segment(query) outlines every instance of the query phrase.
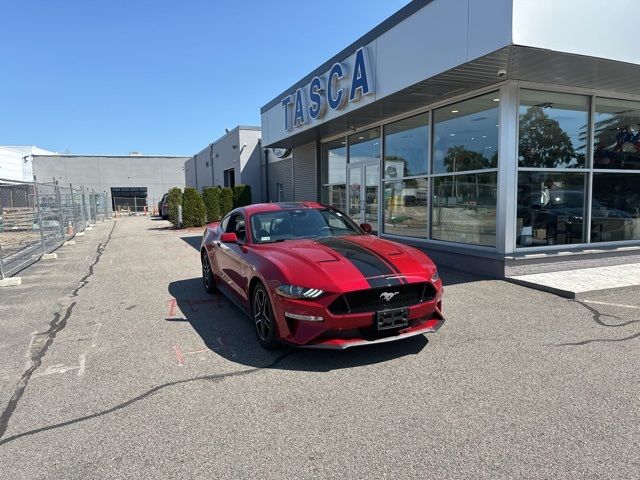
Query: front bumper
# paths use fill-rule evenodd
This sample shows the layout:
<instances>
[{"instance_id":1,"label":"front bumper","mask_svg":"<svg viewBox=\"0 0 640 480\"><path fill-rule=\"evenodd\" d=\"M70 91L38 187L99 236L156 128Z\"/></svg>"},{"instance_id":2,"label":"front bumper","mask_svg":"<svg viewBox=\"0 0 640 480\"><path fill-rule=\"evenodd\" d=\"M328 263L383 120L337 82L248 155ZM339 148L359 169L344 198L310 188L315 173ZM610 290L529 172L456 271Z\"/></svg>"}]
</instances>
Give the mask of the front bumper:
<instances>
[{"instance_id":1,"label":"front bumper","mask_svg":"<svg viewBox=\"0 0 640 480\"><path fill-rule=\"evenodd\" d=\"M328 349L337 350L344 350L348 348L369 345L384 343L400 340L423 334L432 333L436 331L441 327L445 320L440 314L438 318L431 318L425 319L423 323L415 326L411 326L398 331L392 335L375 338L338 338L328 339L306 345L300 346L303 348Z\"/></svg>"},{"instance_id":2,"label":"front bumper","mask_svg":"<svg viewBox=\"0 0 640 480\"><path fill-rule=\"evenodd\" d=\"M331 299L320 302L313 302L294 300L276 297L274 306L280 339L285 343L298 347L341 350L353 347L390 342L437 331L445 321L442 313L441 288L435 299L408 307L409 326L400 329L378 332L375 327L375 312L340 314L332 314L328 309ZM322 321L306 321L285 316L285 312L294 312L299 315L322 319Z\"/></svg>"}]
</instances>

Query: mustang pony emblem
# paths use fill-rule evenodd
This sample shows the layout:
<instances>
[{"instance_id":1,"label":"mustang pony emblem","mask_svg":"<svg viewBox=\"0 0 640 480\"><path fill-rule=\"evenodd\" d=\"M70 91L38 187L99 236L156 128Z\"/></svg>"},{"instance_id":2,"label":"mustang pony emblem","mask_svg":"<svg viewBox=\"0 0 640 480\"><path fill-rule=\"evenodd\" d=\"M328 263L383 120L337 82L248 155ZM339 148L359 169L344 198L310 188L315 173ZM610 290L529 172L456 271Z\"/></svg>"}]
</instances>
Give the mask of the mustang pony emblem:
<instances>
[{"instance_id":1,"label":"mustang pony emblem","mask_svg":"<svg viewBox=\"0 0 640 480\"><path fill-rule=\"evenodd\" d=\"M384 292L380 294L380 298L382 298L385 302L389 302L393 297L399 294L399 292Z\"/></svg>"}]
</instances>

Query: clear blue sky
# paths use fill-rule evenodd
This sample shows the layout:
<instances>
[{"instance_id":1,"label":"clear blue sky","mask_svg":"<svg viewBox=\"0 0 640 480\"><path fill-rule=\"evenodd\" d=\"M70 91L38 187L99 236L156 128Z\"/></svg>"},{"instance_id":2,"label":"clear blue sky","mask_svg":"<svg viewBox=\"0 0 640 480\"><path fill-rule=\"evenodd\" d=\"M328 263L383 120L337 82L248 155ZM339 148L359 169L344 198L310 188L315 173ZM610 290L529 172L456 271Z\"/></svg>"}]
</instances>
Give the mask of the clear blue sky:
<instances>
[{"instance_id":1,"label":"clear blue sky","mask_svg":"<svg viewBox=\"0 0 640 480\"><path fill-rule=\"evenodd\" d=\"M409 0L324 0L312 3L304 0L171 0L144 1L140 0L0 0L0 145L34 145L60 152L122 154L136 150L146 154L192 155L238 124L260 125L259 108L281 92L406 4Z\"/></svg>"}]
</instances>

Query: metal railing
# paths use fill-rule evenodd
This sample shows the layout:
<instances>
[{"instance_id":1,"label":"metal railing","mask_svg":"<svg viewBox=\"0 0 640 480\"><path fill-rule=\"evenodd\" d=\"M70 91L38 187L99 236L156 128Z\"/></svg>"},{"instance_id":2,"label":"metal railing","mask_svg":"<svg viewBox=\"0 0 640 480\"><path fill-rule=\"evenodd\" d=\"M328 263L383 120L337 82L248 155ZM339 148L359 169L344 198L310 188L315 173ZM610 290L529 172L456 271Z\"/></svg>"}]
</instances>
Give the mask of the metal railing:
<instances>
[{"instance_id":1,"label":"metal railing","mask_svg":"<svg viewBox=\"0 0 640 480\"><path fill-rule=\"evenodd\" d=\"M83 187L63 186L54 181L45 183L37 182L24 182L0 179L0 279L12 276L40 259L43 254L50 253L91 224L109 218L111 211L106 193L91 192Z\"/></svg>"}]
</instances>

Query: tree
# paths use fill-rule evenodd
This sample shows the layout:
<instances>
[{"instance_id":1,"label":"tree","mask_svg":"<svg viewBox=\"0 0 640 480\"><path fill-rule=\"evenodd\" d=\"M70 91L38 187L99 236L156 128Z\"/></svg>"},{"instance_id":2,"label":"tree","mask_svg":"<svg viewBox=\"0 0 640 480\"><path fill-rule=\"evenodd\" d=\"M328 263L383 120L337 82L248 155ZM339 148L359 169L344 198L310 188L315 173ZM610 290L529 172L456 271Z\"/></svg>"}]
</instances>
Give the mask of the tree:
<instances>
[{"instance_id":1,"label":"tree","mask_svg":"<svg viewBox=\"0 0 640 480\"><path fill-rule=\"evenodd\" d=\"M251 189L249 185L239 184L234 186L233 191L233 204L234 208L252 204Z\"/></svg>"},{"instance_id":2,"label":"tree","mask_svg":"<svg viewBox=\"0 0 640 480\"><path fill-rule=\"evenodd\" d=\"M182 205L182 191L179 187L174 187L169 190L168 194L167 201L169 208L169 219L172 224L177 227L177 220L178 216L177 209L178 205Z\"/></svg>"},{"instance_id":3,"label":"tree","mask_svg":"<svg viewBox=\"0 0 640 480\"><path fill-rule=\"evenodd\" d=\"M203 196L205 205L207 221L212 222L220 220L220 187L208 187L203 190Z\"/></svg>"},{"instance_id":4,"label":"tree","mask_svg":"<svg viewBox=\"0 0 640 480\"><path fill-rule=\"evenodd\" d=\"M206 215L205 204L203 199L197 189L191 187L187 187L184 192L182 201L183 205L183 227L198 227L204 225Z\"/></svg>"},{"instance_id":5,"label":"tree","mask_svg":"<svg viewBox=\"0 0 640 480\"><path fill-rule=\"evenodd\" d=\"M233 192L231 188L223 187L220 193L220 214L222 218L233 209Z\"/></svg>"},{"instance_id":6,"label":"tree","mask_svg":"<svg viewBox=\"0 0 640 480\"><path fill-rule=\"evenodd\" d=\"M549 117L540 106L530 106L520 120L519 156L521 166L532 167L554 168L560 166L568 166L579 162L584 159L584 154L577 155L570 137L560 126L559 122Z\"/></svg>"},{"instance_id":7,"label":"tree","mask_svg":"<svg viewBox=\"0 0 640 480\"><path fill-rule=\"evenodd\" d=\"M447 172L452 172L470 170L476 170L494 167L498 165L491 165L492 162L486 158L479 152L468 150L462 146L458 145L449 148L446 155L443 160L444 165L447 167Z\"/></svg>"}]
</instances>

